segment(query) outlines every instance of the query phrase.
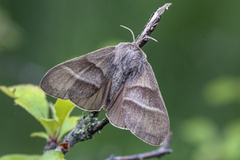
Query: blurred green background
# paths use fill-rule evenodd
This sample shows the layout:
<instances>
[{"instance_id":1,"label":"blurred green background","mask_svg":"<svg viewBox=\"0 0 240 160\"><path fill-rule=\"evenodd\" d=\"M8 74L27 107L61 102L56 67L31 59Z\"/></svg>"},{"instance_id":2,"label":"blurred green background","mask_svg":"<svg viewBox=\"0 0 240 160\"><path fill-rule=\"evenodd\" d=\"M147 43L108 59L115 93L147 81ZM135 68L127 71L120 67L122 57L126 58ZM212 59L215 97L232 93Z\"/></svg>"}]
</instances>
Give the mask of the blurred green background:
<instances>
[{"instance_id":1,"label":"blurred green background","mask_svg":"<svg viewBox=\"0 0 240 160\"><path fill-rule=\"evenodd\" d=\"M178 1L154 0L148 1L138 0L117 1L110 0L92 1L72 0L52 1L44 0L40 1L24 0L19 1L13 0L0 0L0 85L11 85L27 83L38 84L47 70L59 63L109 45L115 45L121 42L132 42L132 37L130 32L120 27L121 24L131 28L137 37L152 13L159 7L169 2L174 3L164 14L158 26L151 36L157 39L158 43L150 40L143 48L154 71L169 113L173 137L171 146L173 153L162 158L166 160L240 160L240 145L240 57L240 1L236 0L224 1L217 1L201 0L196 1L186 0ZM44 139L28 137L30 133L43 130L42 126L21 107L13 105L13 100L0 92L0 142L0 156L13 153L40 154L45 143ZM109 124L91 140L75 145L65 157L70 160L85 159L95 160L108 158L111 154L120 155L127 155L150 151L157 148L143 142L127 131L118 129ZM73 115L81 114L80 110L75 107ZM48 100L55 102L53 98L48 97ZM104 117L103 111L100 118Z\"/></svg>"}]
</instances>

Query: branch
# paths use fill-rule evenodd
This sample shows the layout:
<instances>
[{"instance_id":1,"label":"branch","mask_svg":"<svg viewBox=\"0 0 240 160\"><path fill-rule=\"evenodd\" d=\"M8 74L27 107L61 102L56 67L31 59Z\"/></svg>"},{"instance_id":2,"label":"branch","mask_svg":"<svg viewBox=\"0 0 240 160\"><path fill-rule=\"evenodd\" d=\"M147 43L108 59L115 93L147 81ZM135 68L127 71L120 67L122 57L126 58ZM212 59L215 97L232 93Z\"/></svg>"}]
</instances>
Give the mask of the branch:
<instances>
[{"instance_id":1,"label":"branch","mask_svg":"<svg viewBox=\"0 0 240 160\"><path fill-rule=\"evenodd\" d=\"M88 129L88 132L93 135L94 134L102 129L105 125L109 123L109 121L106 116L103 120L99 121L96 125L91 128Z\"/></svg>"},{"instance_id":2,"label":"branch","mask_svg":"<svg viewBox=\"0 0 240 160\"><path fill-rule=\"evenodd\" d=\"M173 151L169 148L170 146L171 139L172 137L172 133L170 132L167 138L161 147L156 150L149 152L138 154L137 155L125 156L114 157L114 155L112 155L107 159L105 160L140 160L152 158L157 157L159 158L165 155L166 154L168 154L172 152Z\"/></svg>"},{"instance_id":3,"label":"branch","mask_svg":"<svg viewBox=\"0 0 240 160\"><path fill-rule=\"evenodd\" d=\"M69 151L71 147L72 147L78 142L87 140L92 138L94 134L102 129L105 125L109 123L108 119L106 118L98 122L97 120L98 114L100 112L88 112L86 113L84 112L83 118L79 121L76 127L70 132L68 134L61 143L57 146L55 150L61 151L64 154ZM153 13L148 22L141 33L136 39L136 41L139 45L139 47L140 47L144 46L149 39L150 38L148 38L155 29L162 17L162 14L166 11L170 5L171 7L171 3L166 3L165 5L161 7L154 13ZM171 152L171 150L163 149L161 149L165 147L162 147L158 149L158 150L143 154L139 155L144 157L148 154L152 155L163 155ZM47 142L46 146L44 148L44 152L54 149L56 145L56 144L57 143L53 144L55 142Z\"/></svg>"},{"instance_id":4,"label":"branch","mask_svg":"<svg viewBox=\"0 0 240 160\"><path fill-rule=\"evenodd\" d=\"M106 117L102 120L98 122L97 117L99 112L87 112L83 111L83 115L82 119L81 119L72 131L67 134L62 142L57 146L55 150L61 151L64 154L66 154L70 149L72 147L78 142L87 140L92 138L95 133L99 131L109 122L107 118Z\"/></svg>"},{"instance_id":5,"label":"branch","mask_svg":"<svg viewBox=\"0 0 240 160\"><path fill-rule=\"evenodd\" d=\"M150 39L148 38L155 29L162 17L162 14L166 11L164 10L168 10L168 6L169 7L173 4L171 3L166 3L165 5L159 8L158 9L155 13L153 13L148 22L145 26L143 30L140 35L136 38L136 42L140 44L139 45L140 48L144 46L146 42ZM144 38L145 37L147 38Z\"/></svg>"}]
</instances>

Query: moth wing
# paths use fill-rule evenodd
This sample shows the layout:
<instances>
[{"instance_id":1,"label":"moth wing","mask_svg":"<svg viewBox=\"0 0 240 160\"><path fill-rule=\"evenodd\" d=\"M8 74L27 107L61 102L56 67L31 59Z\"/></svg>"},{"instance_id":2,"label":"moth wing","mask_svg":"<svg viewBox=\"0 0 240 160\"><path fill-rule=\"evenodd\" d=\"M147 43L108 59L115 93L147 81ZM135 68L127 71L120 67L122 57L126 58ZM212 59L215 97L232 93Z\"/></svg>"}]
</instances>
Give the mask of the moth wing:
<instances>
[{"instance_id":1,"label":"moth wing","mask_svg":"<svg viewBox=\"0 0 240 160\"><path fill-rule=\"evenodd\" d=\"M40 86L47 94L60 99L69 99L79 107L83 109L93 111L100 110L103 105L106 105L106 102L110 88L111 84L111 77L114 71L113 61L115 54L115 47L107 47L90 53L83 56L72 59L62 63L54 67L47 72L44 76L40 83Z\"/></svg>"},{"instance_id":2,"label":"moth wing","mask_svg":"<svg viewBox=\"0 0 240 160\"><path fill-rule=\"evenodd\" d=\"M122 108L122 112L126 126L131 132L139 138L148 143L154 145L161 145L165 139L169 132L169 119L167 111L162 97L155 77L154 73L150 64L147 61L143 67L144 68L141 76L134 79L130 81L126 81L123 93Z\"/></svg>"},{"instance_id":3,"label":"moth wing","mask_svg":"<svg viewBox=\"0 0 240 160\"><path fill-rule=\"evenodd\" d=\"M90 111L98 111L102 109L102 107L106 106L107 102L107 100L111 85L111 80L110 78L109 82L101 86L101 87L94 95L89 98L73 98L69 100L72 102L82 109Z\"/></svg>"},{"instance_id":4,"label":"moth wing","mask_svg":"<svg viewBox=\"0 0 240 160\"><path fill-rule=\"evenodd\" d=\"M114 96L110 103L109 104L106 109L107 112L106 115L111 124L114 125L114 126L122 129L126 129L126 127L124 119L122 112L122 108L123 92L124 85L122 85L122 86L119 90Z\"/></svg>"}]
</instances>

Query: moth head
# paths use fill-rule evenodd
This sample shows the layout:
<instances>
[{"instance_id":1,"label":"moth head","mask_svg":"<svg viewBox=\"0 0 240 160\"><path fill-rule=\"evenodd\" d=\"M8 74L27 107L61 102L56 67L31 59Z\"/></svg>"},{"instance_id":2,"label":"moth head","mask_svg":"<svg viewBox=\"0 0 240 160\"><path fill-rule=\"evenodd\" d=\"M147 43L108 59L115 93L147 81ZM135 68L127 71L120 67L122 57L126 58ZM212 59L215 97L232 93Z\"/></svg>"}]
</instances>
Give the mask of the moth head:
<instances>
[{"instance_id":1,"label":"moth head","mask_svg":"<svg viewBox=\"0 0 240 160\"><path fill-rule=\"evenodd\" d=\"M132 35L133 39L133 43L135 43L138 47L140 43L145 39L151 39L155 41L155 42L159 42L157 40L147 35L146 35L137 42L136 41L135 36L133 32L130 28L126 27L127 26L119 25L122 27L130 31Z\"/></svg>"}]
</instances>

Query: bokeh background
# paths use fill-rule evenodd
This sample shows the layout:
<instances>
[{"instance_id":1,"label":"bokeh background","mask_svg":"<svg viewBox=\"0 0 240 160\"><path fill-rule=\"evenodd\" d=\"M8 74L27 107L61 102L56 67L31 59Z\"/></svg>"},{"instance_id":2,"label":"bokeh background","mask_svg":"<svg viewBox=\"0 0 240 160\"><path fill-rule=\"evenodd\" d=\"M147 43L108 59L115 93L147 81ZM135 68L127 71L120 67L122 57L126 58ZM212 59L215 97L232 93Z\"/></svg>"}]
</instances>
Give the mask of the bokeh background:
<instances>
[{"instance_id":1,"label":"bokeh background","mask_svg":"<svg viewBox=\"0 0 240 160\"><path fill-rule=\"evenodd\" d=\"M166 160L240 160L240 149L240 76L240 1L236 0L224 1L210 0L174 0L170 1L162 0L153 0L149 1L137 0L114 1L110 0L93 1L79 0L64 1L48 0L37 1L27 0L0 0L0 85L12 85L29 83L38 85L42 77L47 70L59 63L109 45L115 45L121 42L132 42L132 37L130 32L120 27L121 24L131 28L137 36L148 20L151 14L159 7L169 2L174 3L163 15L162 19L152 35L159 42L149 41L143 48L154 71L167 107L170 118L173 137L171 146L173 153L162 158ZM13 104L13 100L0 92L0 142L0 156L13 153L36 154L41 154L46 141L39 138L30 138L29 133L43 130L42 126L22 108ZM108 158L111 154L120 155L127 155L145 152L158 149L143 142L127 131L118 129L109 124L91 140L76 144L65 157L70 160L85 159L95 160ZM75 107L73 115L78 115L82 112ZM102 111L100 118L105 117ZM48 97L54 103L55 99Z\"/></svg>"}]
</instances>

